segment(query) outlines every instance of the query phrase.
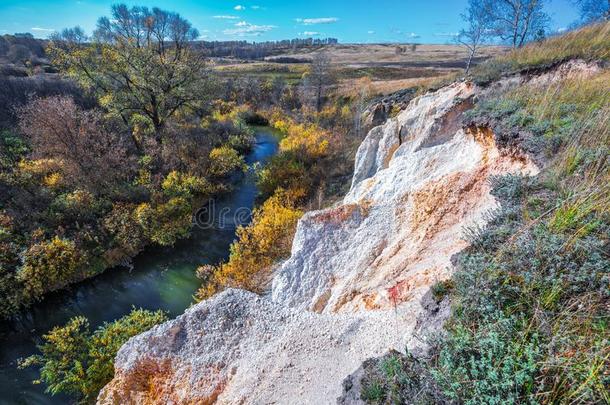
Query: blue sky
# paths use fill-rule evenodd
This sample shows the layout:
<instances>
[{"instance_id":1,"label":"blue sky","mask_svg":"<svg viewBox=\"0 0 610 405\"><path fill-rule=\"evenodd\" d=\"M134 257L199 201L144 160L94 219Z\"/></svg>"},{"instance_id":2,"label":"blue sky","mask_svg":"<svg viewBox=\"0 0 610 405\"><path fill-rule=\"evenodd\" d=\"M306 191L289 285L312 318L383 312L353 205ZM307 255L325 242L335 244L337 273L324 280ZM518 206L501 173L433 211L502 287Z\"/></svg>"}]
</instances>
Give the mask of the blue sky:
<instances>
[{"instance_id":1,"label":"blue sky","mask_svg":"<svg viewBox=\"0 0 610 405\"><path fill-rule=\"evenodd\" d=\"M343 43L354 42L401 42L444 43L451 40L451 34L457 32L461 25L459 15L465 8L467 0L450 0L446 1L424 0L313 0L303 1L281 0L171 0L141 1L124 0L125 4L154 6L178 12L191 21L200 32L203 39L214 40L241 39L252 41L274 40L301 37L336 37ZM38 37L45 37L55 30L80 25L89 33L94 29L96 21L100 16L109 14L110 5L118 1L94 0L0 0L0 33L30 32ZM546 9L551 17L551 27L554 31L563 29L578 19L578 14L570 0L547 0Z\"/></svg>"}]
</instances>

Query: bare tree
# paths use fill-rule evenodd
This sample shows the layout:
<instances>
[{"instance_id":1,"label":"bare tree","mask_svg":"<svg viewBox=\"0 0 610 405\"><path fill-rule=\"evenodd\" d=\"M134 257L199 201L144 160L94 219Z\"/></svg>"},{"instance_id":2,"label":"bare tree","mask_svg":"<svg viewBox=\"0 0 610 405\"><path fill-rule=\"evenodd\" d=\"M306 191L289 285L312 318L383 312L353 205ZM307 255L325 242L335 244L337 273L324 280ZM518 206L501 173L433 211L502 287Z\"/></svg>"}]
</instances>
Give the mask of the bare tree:
<instances>
[{"instance_id":1,"label":"bare tree","mask_svg":"<svg viewBox=\"0 0 610 405\"><path fill-rule=\"evenodd\" d=\"M579 8L582 19L587 22L604 21L610 20L610 0L574 0L574 2Z\"/></svg>"},{"instance_id":2,"label":"bare tree","mask_svg":"<svg viewBox=\"0 0 610 405\"><path fill-rule=\"evenodd\" d=\"M283 76L279 75L275 75L273 79L271 85L271 100L274 104L278 105L280 102L285 89L287 85L286 81Z\"/></svg>"},{"instance_id":3,"label":"bare tree","mask_svg":"<svg viewBox=\"0 0 610 405\"><path fill-rule=\"evenodd\" d=\"M548 24L549 19L547 14L543 10L543 0L484 0L483 5L484 11L492 24L494 35L511 44L514 48L523 46L526 42L535 37L545 30Z\"/></svg>"},{"instance_id":4,"label":"bare tree","mask_svg":"<svg viewBox=\"0 0 610 405\"><path fill-rule=\"evenodd\" d=\"M299 90L298 85L294 84L292 85L288 85L285 87L280 100L280 105L283 109L292 111L301 107L301 102L299 96Z\"/></svg>"},{"instance_id":5,"label":"bare tree","mask_svg":"<svg viewBox=\"0 0 610 405\"><path fill-rule=\"evenodd\" d=\"M245 75L238 78L236 82L236 101L240 104L249 104L255 107L259 105L262 100L262 91L261 80L253 75Z\"/></svg>"},{"instance_id":6,"label":"bare tree","mask_svg":"<svg viewBox=\"0 0 610 405\"><path fill-rule=\"evenodd\" d=\"M55 32L50 36L49 40L56 42L63 42L71 44L78 44L80 45L86 43L89 39L84 31L80 26L75 26L77 27L64 29L60 32Z\"/></svg>"},{"instance_id":7,"label":"bare tree","mask_svg":"<svg viewBox=\"0 0 610 405\"><path fill-rule=\"evenodd\" d=\"M30 142L34 157L54 159L60 163L66 176L95 194L111 191L119 181L124 181L132 174L133 162L128 156L128 150L125 138L117 135L115 130L107 126L100 111L92 110L84 110L77 106L71 97L58 96L33 100L20 110L20 129Z\"/></svg>"},{"instance_id":8,"label":"bare tree","mask_svg":"<svg viewBox=\"0 0 610 405\"><path fill-rule=\"evenodd\" d=\"M471 67L472 61L479 47L484 41L489 34L490 25L490 20L485 10L485 5L483 0L469 0L467 12L461 15L467 26L461 30L456 38L457 42L468 50L468 57L464 75L468 76Z\"/></svg>"},{"instance_id":9,"label":"bare tree","mask_svg":"<svg viewBox=\"0 0 610 405\"><path fill-rule=\"evenodd\" d=\"M370 77L362 77L355 82L353 88L353 92L351 95L353 101L354 115L354 133L356 137L361 137L363 130L362 117L367 108L374 90L372 84Z\"/></svg>"},{"instance_id":10,"label":"bare tree","mask_svg":"<svg viewBox=\"0 0 610 405\"><path fill-rule=\"evenodd\" d=\"M309 93L315 101L316 111L319 112L321 111L327 88L334 83L334 76L331 67L331 61L329 55L323 52L314 55L309 72L305 76L305 86Z\"/></svg>"}]
</instances>

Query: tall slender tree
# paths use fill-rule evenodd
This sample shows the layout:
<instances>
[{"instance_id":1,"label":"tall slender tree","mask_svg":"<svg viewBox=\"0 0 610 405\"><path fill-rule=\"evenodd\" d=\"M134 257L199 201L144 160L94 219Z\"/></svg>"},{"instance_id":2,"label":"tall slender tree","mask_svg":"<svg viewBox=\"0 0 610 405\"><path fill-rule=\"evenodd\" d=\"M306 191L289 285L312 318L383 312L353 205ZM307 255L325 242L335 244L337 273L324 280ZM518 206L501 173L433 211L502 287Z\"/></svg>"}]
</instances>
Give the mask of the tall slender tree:
<instances>
[{"instance_id":1,"label":"tall slender tree","mask_svg":"<svg viewBox=\"0 0 610 405\"><path fill-rule=\"evenodd\" d=\"M485 4L484 0L469 0L467 12L461 15L467 26L461 30L456 38L456 40L459 44L467 49L468 53L468 57L465 70L465 75L468 76L472 62L479 48L490 34L490 30L492 25L489 15L485 12Z\"/></svg>"},{"instance_id":2,"label":"tall slender tree","mask_svg":"<svg viewBox=\"0 0 610 405\"><path fill-rule=\"evenodd\" d=\"M578 6L580 11L581 17L585 22L606 21L610 20L610 0L574 0L574 3Z\"/></svg>"},{"instance_id":3,"label":"tall slender tree","mask_svg":"<svg viewBox=\"0 0 610 405\"><path fill-rule=\"evenodd\" d=\"M320 52L314 56L309 70L304 77L305 87L308 94L313 98L317 113L321 111L325 95L328 87L334 83L334 76L331 67L331 63L330 56L324 52Z\"/></svg>"},{"instance_id":4,"label":"tall slender tree","mask_svg":"<svg viewBox=\"0 0 610 405\"><path fill-rule=\"evenodd\" d=\"M544 0L485 0L482 4L484 11L492 25L494 35L509 43L514 48L522 46L530 40L541 34L548 25L549 17L543 10Z\"/></svg>"}]
</instances>

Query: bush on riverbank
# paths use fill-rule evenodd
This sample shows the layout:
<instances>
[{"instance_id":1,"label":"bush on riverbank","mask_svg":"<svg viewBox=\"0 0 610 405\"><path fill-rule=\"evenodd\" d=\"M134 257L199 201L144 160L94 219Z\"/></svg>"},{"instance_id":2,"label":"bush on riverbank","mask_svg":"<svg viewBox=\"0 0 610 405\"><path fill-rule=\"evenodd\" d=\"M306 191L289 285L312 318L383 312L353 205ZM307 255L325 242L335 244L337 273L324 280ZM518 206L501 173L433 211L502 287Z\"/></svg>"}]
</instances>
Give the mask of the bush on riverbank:
<instances>
[{"instance_id":1,"label":"bush on riverbank","mask_svg":"<svg viewBox=\"0 0 610 405\"><path fill-rule=\"evenodd\" d=\"M299 189L309 197L319 183L322 176L318 169L318 164L323 158L327 157L330 151L329 144L331 137L329 133L313 124L299 124L277 111L271 115L270 125L283 136L280 142L279 152L264 166L257 171L257 185L264 198L273 194L277 188L292 189Z\"/></svg>"},{"instance_id":2,"label":"bush on riverbank","mask_svg":"<svg viewBox=\"0 0 610 405\"><path fill-rule=\"evenodd\" d=\"M320 114L312 112L311 116L304 112L303 123L298 122L289 116L277 110L269 113L269 121L271 126L279 131L282 136L279 153L257 172L258 178L257 184L263 196L270 196L276 188L281 187L287 189L299 187L304 191L309 202L314 200L327 200L335 197L346 191L353 168L353 160L359 139L349 134L350 129L344 126L324 127L318 124L319 116L325 114L325 108ZM316 207L313 203L310 207L322 208L319 201Z\"/></svg>"},{"instance_id":3,"label":"bush on riverbank","mask_svg":"<svg viewBox=\"0 0 610 405\"><path fill-rule=\"evenodd\" d=\"M99 392L114 376L114 359L119 349L128 339L149 329L167 320L166 315L160 311L153 312L135 308L131 313L113 322L104 324L91 333L88 319L81 316L73 318L64 326L56 327L43 336L44 343L39 346L40 355L34 355L22 361L19 367L40 366L40 380L35 383L44 382L47 386L47 391L53 395L60 393L68 394L75 397L82 403L92 403L96 398Z\"/></svg>"},{"instance_id":4,"label":"bush on riverbank","mask_svg":"<svg viewBox=\"0 0 610 405\"><path fill-rule=\"evenodd\" d=\"M237 228L237 240L231 245L229 261L216 266L205 265L198 269L197 274L203 283L197 294L197 299L202 300L207 298L228 287L244 289L261 293L267 286L271 265L289 254L297 222L304 213L296 207L303 196L302 191L277 189L272 197L268 198L261 207L254 209L252 221L248 226Z\"/></svg>"},{"instance_id":5,"label":"bush on riverbank","mask_svg":"<svg viewBox=\"0 0 610 405\"><path fill-rule=\"evenodd\" d=\"M0 238L0 319L10 318L48 293L97 274L109 267L127 263L148 244L171 245L190 233L192 215L205 199L229 190L232 172L243 167L243 156L252 146L253 138L244 121L257 119L245 110L219 100L222 92L207 62L193 46L191 24L177 14L158 9L152 13L147 9L117 5L111 9L112 18L142 19L145 13L150 41L142 45L133 32L126 33L113 24L97 28L105 34L88 38L79 27L62 30L47 42L47 55L64 80L32 77L37 85L9 89L15 97L0 109L10 112L0 131ZM167 37L174 35L173 46L166 46ZM166 33L161 36L151 35L158 29ZM175 24L166 25L170 18ZM116 63L128 59L130 63Z\"/></svg>"},{"instance_id":6,"label":"bush on riverbank","mask_svg":"<svg viewBox=\"0 0 610 405\"><path fill-rule=\"evenodd\" d=\"M191 217L203 200L231 188L229 174L244 167L243 158L232 145L244 150L251 141L251 132L231 122L213 121L211 127L223 127L225 132L210 134L210 128L188 128L180 123L171 123L161 135L160 144L152 143L139 153L128 140L129 130L104 120L98 113L84 111L67 99L55 99L37 100L21 114L24 127L31 136L26 137L16 132L3 132L0 145L0 214L4 219L0 225L0 318L7 318L50 292L95 275L107 268L129 260L149 244L172 245L178 239L188 236L192 223ZM108 138L95 144L83 136L94 131ZM58 141L53 143L38 135L52 130ZM59 106L63 106L60 113L48 115ZM41 103L49 108L43 109L36 107Z\"/></svg>"}]
</instances>

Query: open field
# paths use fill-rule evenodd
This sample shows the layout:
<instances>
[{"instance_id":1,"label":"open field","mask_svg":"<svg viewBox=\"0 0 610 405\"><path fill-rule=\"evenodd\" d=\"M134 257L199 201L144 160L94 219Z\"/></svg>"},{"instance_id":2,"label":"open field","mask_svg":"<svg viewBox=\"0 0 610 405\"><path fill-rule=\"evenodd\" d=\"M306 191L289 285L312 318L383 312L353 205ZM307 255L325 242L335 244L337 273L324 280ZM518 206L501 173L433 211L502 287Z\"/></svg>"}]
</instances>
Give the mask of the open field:
<instances>
[{"instance_id":1,"label":"open field","mask_svg":"<svg viewBox=\"0 0 610 405\"><path fill-rule=\"evenodd\" d=\"M263 62L236 61L232 63L224 59L222 64L217 65L216 70L223 75L231 77L250 75L265 79L280 74L290 83L296 83L307 69L309 61L320 52L328 53L340 82L340 87L350 88L354 80L364 77L370 77L376 93L387 94L425 80L429 80L462 70L466 64L467 53L462 47L455 45L417 45L414 50L410 44L340 44L321 47L312 47L269 57ZM494 56L508 52L507 47L489 46L481 48L475 62L480 62ZM301 63L280 63L287 60Z\"/></svg>"},{"instance_id":2,"label":"open field","mask_svg":"<svg viewBox=\"0 0 610 405\"><path fill-rule=\"evenodd\" d=\"M298 51L298 52L269 57L269 60L285 57L301 59L309 59L317 53L326 52L330 55L333 63L353 67L381 66L388 67L428 67L432 66L440 68L461 68L467 56L465 49L456 45L444 45L428 44L416 45L415 51L411 51L411 44L339 44ZM482 48L478 54L480 58L488 58L506 52L507 47L490 46ZM397 53L397 47L401 47L403 52Z\"/></svg>"}]
</instances>

